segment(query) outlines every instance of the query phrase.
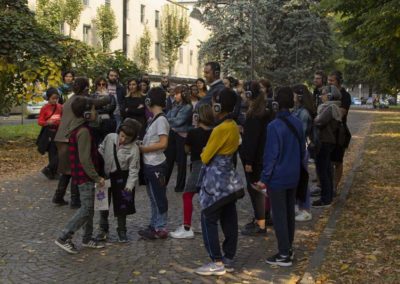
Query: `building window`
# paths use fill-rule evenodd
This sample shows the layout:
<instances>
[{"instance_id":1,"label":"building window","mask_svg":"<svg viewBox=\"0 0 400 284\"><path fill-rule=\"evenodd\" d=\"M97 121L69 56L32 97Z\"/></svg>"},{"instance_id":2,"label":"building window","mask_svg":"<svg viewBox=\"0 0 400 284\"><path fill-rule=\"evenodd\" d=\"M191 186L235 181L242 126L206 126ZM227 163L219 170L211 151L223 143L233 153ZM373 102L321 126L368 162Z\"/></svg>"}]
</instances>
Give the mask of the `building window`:
<instances>
[{"instance_id":1,"label":"building window","mask_svg":"<svg viewBox=\"0 0 400 284\"><path fill-rule=\"evenodd\" d=\"M65 33L65 29L64 22L61 22L60 25L60 33L63 34Z\"/></svg>"},{"instance_id":2,"label":"building window","mask_svg":"<svg viewBox=\"0 0 400 284\"><path fill-rule=\"evenodd\" d=\"M193 59L193 50L190 50L190 65L192 65Z\"/></svg>"},{"instance_id":3,"label":"building window","mask_svg":"<svg viewBox=\"0 0 400 284\"><path fill-rule=\"evenodd\" d=\"M141 23L144 23L145 21L145 5L141 5L141 18L140 16Z\"/></svg>"},{"instance_id":4,"label":"building window","mask_svg":"<svg viewBox=\"0 0 400 284\"><path fill-rule=\"evenodd\" d=\"M161 43L157 42L155 44L155 58L158 60L160 60L160 44Z\"/></svg>"},{"instance_id":5,"label":"building window","mask_svg":"<svg viewBox=\"0 0 400 284\"><path fill-rule=\"evenodd\" d=\"M110 5L110 3L111 1L109 0L105 0L105 5Z\"/></svg>"},{"instance_id":6,"label":"building window","mask_svg":"<svg viewBox=\"0 0 400 284\"><path fill-rule=\"evenodd\" d=\"M158 28L159 26L159 16L160 12L156 10L155 13L155 27Z\"/></svg>"},{"instance_id":7,"label":"building window","mask_svg":"<svg viewBox=\"0 0 400 284\"><path fill-rule=\"evenodd\" d=\"M89 42L89 38L90 34L91 26L87 25L83 25L83 42L87 43Z\"/></svg>"},{"instance_id":8,"label":"building window","mask_svg":"<svg viewBox=\"0 0 400 284\"><path fill-rule=\"evenodd\" d=\"M83 0L83 4L86 6L90 5L89 4L89 0Z\"/></svg>"},{"instance_id":9,"label":"building window","mask_svg":"<svg viewBox=\"0 0 400 284\"><path fill-rule=\"evenodd\" d=\"M179 63L182 64L183 62L183 48L179 48Z\"/></svg>"}]
</instances>

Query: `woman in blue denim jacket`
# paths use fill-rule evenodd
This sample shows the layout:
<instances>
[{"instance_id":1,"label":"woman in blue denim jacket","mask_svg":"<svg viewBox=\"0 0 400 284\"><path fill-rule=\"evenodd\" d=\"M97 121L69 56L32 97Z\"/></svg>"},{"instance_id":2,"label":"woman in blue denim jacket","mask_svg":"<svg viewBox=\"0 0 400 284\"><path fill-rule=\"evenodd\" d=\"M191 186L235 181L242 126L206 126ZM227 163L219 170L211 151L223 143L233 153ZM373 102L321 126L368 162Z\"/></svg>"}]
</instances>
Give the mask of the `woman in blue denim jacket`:
<instances>
[{"instance_id":1,"label":"woman in blue denim jacket","mask_svg":"<svg viewBox=\"0 0 400 284\"><path fill-rule=\"evenodd\" d=\"M178 168L177 182L175 188L175 192L184 192L186 177L187 157L184 149L185 141L189 129L192 125L192 105L190 99L190 92L188 86L184 85L180 85L175 88L175 101L171 110L167 113L166 117L170 125L171 131L170 129L168 146L165 152L167 163L166 185L168 183L176 161Z\"/></svg>"},{"instance_id":2,"label":"woman in blue denim jacket","mask_svg":"<svg viewBox=\"0 0 400 284\"><path fill-rule=\"evenodd\" d=\"M299 119L302 123L303 134L307 141L311 134L312 129L313 119L316 113L315 106L313 102L313 98L311 94L306 86L300 84L292 87L294 94L294 101L295 107L293 111L293 115ZM298 209L296 213L295 221L308 221L312 219L310 197L310 191L308 187L305 202L297 201L299 211Z\"/></svg>"}]
</instances>

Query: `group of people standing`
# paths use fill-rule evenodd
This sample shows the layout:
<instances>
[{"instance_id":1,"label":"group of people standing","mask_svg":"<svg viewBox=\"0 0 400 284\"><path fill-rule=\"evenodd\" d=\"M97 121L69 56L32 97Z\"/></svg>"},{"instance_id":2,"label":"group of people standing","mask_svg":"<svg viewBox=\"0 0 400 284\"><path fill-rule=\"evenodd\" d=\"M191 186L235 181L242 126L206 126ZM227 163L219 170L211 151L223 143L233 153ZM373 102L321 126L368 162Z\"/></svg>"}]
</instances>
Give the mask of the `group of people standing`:
<instances>
[{"instance_id":1,"label":"group of people standing","mask_svg":"<svg viewBox=\"0 0 400 284\"><path fill-rule=\"evenodd\" d=\"M109 200L113 200L114 214L118 220L118 242L127 242L126 216L136 212L134 203L135 191L141 183L146 185L151 210L150 223L137 233L143 238L149 240L172 238L193 238L192 219L194 194L199 193L203 242L212 261L195 270L199 275L221 275L232 270L238 242L238 219L235 202L248 191L253 209L252 220L239 231L246 236L264 236L267 224L273 224L278 242L278 253L267 259L267 263L290 267L294 257L293 245L295 221L311 221L311 206L321 207L330 205L340 179L344 152L347 145L338 142L338 129L346 123L348 93L340 86L342 79L340 72L333 72L327 79L322 72L316 72L314 79L315 89L312 95L304 84L273 89L270 81L264 79L245 82L229 77L222 79L220 65L216 62L207 62L204 68L204 79L199 79L192 85L171 85L167 77L162 78L160 86L151 88L147 73L139 80L129 79L124 87L119 81L119 71L110 69L106 77L99 77L94 82L94 93L90 94L89 80L68 71L63 73L64 84L59 89L49 88L46 93L47 104L40 113L39 124L52 133L48 147L49 163L42 171L49 179L58 178L58 185L52 202L61 206L69 203L63 199L71 179L71 208L80 208L66 225L54 243L69 253L79 253L71 239L75 232L83 226L84 232L82 247L103 248L109 234L108 211L101 211L97 236L93 237L93 226L95 187L103 188L106 179L110 179ZM183 217L181 226L172 232L168 232L168 201L166 192L175 164L177 165L176 192L182 192ZM315 159L321 198L311 204L311 194L318 194L309 190L300 197L296 193L303 166L306 170L310 156ZM245 183L237 172L238 158L242 161L245 174ZM225 239L221 250L218 234L218 223L220 223ZM190 154L190 171L187 177L187 158Z\"/></svg>"}]
</instances>

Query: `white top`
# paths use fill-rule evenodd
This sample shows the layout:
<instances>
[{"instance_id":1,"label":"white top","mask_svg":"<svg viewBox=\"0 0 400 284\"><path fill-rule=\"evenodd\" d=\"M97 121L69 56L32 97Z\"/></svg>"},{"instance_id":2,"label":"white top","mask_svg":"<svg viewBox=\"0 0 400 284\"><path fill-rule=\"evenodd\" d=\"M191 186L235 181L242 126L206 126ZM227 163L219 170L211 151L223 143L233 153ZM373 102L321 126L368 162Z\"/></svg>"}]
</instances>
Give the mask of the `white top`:
<instances>
[{"instance_id":1,"label":"white top","mask_svg":"<svg viewBox=\"0 0 400 284\"><path fill-rule=\"evenodd\" d=\"M149 121L150 125L147 129L145 135L143 139L143 146L148 146L160 142L160 135L166 135L168 136L170 128L169 124L165 116L159 116L152 124L152 120ZM158 165L164 162L166 158L163 150L153 152L145 153L143 155L143 160L144 164L154 166Z\"/></svg>"}]
</instances>

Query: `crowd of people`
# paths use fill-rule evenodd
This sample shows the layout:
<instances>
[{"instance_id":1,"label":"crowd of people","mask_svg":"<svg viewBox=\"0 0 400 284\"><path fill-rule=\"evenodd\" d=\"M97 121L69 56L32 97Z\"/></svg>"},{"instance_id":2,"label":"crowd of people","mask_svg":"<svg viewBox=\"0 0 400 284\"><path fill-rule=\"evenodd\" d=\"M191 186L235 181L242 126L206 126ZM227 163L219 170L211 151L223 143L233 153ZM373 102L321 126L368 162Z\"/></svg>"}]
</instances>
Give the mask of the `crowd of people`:
<instances>
[{"instance_id":1,"label":"crowd of people","mask_svg":"<svg viewBox=\"0 0 400 284\"><path fill-rule=\"evenodd\" d=\"M312 220L311 207L326 207L331 205L336 194L343 170L343 157L351 137L346 124L351 101L350 96L342 86L342 74L336 70L327 76L321 71L315 72L313 93L303 84L273 88L271 82L266 79L247 81L238 80L230 76L222 79L219 62L208 62L204 68L204 80L200 78L191 85L172 85L166 75L159 86L152 86L146 73L139 79L129 79L124 86L120 83L118 70L111 69L105 77L95 78L92 90L88 78L76 77L73 71L63 72L63 85L58 88L49 88L46 93L47 104L41 110L38 122L42 127L41 136L47 135L44 148L48 152L49 164L41 171L48 179L59 179L52 202L78 209L62 230L54 243L69 253L76 254L78 250L72 240L74 233L83 227L82 247L103 248L109 233L109 210L101 210L96 238L93 223L95 194L109 180L108 201L113 203L113 212L118 221L117 233L119 243L128 242L126 216L135 213L135 191L141 185L146 185L150 208L149 224L137 232L145 240L165 239L169 237L181 239L194 238L192 226L193 198L197 192L199 196L203 242L212 261L194 270L201 275L221 275L233 269L239 234L236 202L248 192L253 210L250 222L239 230L243 236L266 236L266 225L273 225L278 245L278 253L266 259L266 263L291 267L294 257L293 242L296 222ZM182 192L183 224L174 231L168 232L168 211L167 186L173 186L176 192ZM310 186L300 186L304 179L303 169L307 170L310 161L315 163L319 186L311 191ZM177 168L176 184L171 185L170 180L175 164ZM221 226L224 240L221 250L218 233L218 222ZM69 204L64 198L70 182L71 198ZM238 172L239 158L245 173L244 179ZM311 202L311 196L321 196L318 200ZM188 173L188 154L190 165Z\"/></svg>"}]
</instances>

